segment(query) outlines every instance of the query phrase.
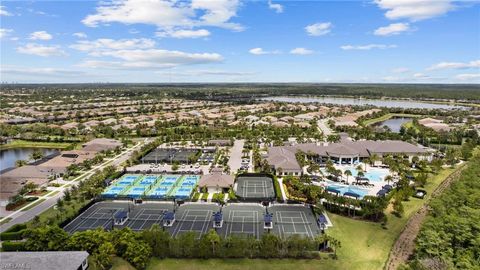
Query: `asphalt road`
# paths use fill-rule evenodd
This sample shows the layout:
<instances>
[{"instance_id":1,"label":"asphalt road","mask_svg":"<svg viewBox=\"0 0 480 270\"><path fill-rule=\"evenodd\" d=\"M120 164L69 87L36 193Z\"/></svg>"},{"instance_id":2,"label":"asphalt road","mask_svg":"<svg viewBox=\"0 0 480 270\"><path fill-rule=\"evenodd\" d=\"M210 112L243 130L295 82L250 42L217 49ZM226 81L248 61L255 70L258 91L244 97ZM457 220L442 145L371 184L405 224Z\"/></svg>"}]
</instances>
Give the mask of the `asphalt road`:
<instances>
[{"instance_id":1,"label":"asphalt road","mask_svg":"<svg viewBox=\"0 0 480 270\"><path fill-rule=\"evenodd\" d=\"M230 156L229 158L228 165L232 174L237 172L237 171L241 166L242 157L242 153L244 145L245 140L235 140L233 146L230 150Z\"/></svg>"},{"instance_id":2,"label":"asphalt road","mask_svg":"<svg viewBox=\"0 0 480 270\"><path fill-rule=\"evenodd\" d=\"M5 223L0 226L0 232L3 232L12 226L18 224L23 223L29 221L49 208L54 206L59 198L63 197L66 186L62 186L55 190L60 192L51 197L48 197L47 194L39 198L39 200L44 199L46 200L30 209L22 212L22 208L18 210L8 215L3 218L12 218L9 222ZM118 166L125 161L131 156L133 150L139 149L145 142L141 142L118 155L95 167L69 182L68 184L75 185L79 184L79 179L87 178L93 174L97 170L101 170L109 165ZM22 207L25 208L29 205Z\"/></svg>"}]
</instances>

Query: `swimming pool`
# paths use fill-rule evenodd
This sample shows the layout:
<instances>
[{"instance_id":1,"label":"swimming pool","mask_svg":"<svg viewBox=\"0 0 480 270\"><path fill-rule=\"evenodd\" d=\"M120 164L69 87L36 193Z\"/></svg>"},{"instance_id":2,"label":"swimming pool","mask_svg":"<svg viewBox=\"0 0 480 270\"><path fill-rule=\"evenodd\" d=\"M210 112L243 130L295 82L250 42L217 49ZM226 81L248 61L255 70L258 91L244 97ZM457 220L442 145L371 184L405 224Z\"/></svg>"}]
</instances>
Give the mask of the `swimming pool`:
<instances>
[{"instance_id":1,"label":"swimming pool","mask_svg":"<svg viewBox=\"0 0 480 270\"><path fill-rule=\"evenodd\" d=\"M370 181L375 182L380 182L384 181L384 179L388 174L388 170L384 169L370 168L369 167L365 173L364 171L364 177L368 178ZM352 172L352 176L355 177L359 174L356 168L352 167L345 167L341 169L344 170L342 171L349 170Z\"/></svg>"}]
</instances>

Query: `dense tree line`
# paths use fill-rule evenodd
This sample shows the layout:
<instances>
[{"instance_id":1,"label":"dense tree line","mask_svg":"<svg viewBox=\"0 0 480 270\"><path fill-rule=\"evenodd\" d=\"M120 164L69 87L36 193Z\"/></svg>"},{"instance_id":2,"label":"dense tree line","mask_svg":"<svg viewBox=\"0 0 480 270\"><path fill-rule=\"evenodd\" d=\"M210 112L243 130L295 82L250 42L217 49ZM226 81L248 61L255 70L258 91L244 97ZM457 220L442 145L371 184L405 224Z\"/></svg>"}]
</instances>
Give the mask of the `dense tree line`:
<instances>
[{"instance_id":1,"label":"dense tree line","mask_svg":"<svg viewBox=\"0 0 480 270\"><path fill-rule=\"evenodd\" d=\"M480 169L480 155L478 152L476 155L457 181L452 184L450 188L441 195L430 202L431 210L417 238L414 259L410 264L408 268L415 269L478 269L480 262Z\"/></svg>"},{"instance_id":2,"label":"dense tree line","mask_svg":"<svg viewBox=\"0 0 480 270\"><path fill-rule=\"evenodd\" d=\"M342 245L339 241L325 234L319 235L314 239L293 235L287 238L281 238L272 233L264 233L260 239L244 236L231 236L224 238L220 237L213 229L199 238L194 232L188 232L172 238L170 233L164 230L158 225L153 225L150 229L139 232L135 232L128 228L106 231L101 228L79 232L70 235L57 226L44 226L27 230L24 234L26 238L20 249L30 251L48 251L85 250L92 256L95 263L100 269L109 269L112 263L111 258L115 255L123 258L139 269L144 269L151 257L164 258L298 258L316 258L320 256L319 251L327 251L336 257L336 249Z\"/></svg>"}]
</instances>

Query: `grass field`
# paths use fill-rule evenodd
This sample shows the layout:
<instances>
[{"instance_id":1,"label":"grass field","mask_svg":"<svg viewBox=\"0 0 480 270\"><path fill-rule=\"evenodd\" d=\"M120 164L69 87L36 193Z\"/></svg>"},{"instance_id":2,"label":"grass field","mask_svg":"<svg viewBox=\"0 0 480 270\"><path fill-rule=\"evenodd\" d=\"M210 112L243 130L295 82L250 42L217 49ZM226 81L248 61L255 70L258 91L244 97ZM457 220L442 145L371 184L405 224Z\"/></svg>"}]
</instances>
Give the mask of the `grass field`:
<instances>
[{"instance_id":1,"label":"grass field","mask_svg":"<svg viewBox=\"0 0 480 270\"><path fill-rule=\"evenodd\" d=\"M37 142L21 140L14 140L9 143L4 145L0 145L0 150L3 150L15 148L49 148L60 149L64 149L70 146L71 144L72 143L67 143L47 142Z\"/></svg>"},{"instance_id":2,"label":"grass field","mask_svg":"<svg viewBox=\"0 0 480 270\"><path fill-rule=\"evenodd\" d=\"M363 125L367 126L370 125L387 120L394 117L420 117L420 115L412 114L393 113L389 113L377 118L370 119L363 121Z\"/></svg>"}]
</instances>

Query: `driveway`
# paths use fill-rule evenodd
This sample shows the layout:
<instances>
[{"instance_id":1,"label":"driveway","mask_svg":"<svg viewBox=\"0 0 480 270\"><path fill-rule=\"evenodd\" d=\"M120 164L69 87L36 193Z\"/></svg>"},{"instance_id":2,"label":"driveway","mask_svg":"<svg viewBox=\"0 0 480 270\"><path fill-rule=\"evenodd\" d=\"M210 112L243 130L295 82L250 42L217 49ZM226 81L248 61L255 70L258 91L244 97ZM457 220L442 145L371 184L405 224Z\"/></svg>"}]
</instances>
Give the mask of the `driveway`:
<instances>
[{"instance_id":1,"label":"driveway","mask_svg":"<svg viewBox=\"0 0 480 270\"><path fill-rule=\"evenodd\" d=\"M242 153L244 145L245 140L235 140L233 146L230 150L230 156L229 158L228 165L232 174L237 172L237 171L241 166L242 157Z\"/></svg>"},{"instance_id":2,"label":"driveway","mask_svg":"<svg viewBox=\"0 0 480 270\"><path fill-rule=\"evenodd\" d=\"M333 134L333 132L329 127L327 122L331 119L329 118L325 118L327 119L321 119L317 121L318 130L322 132L324 136L327 136Z\"/></svg>"}]
</instances>

